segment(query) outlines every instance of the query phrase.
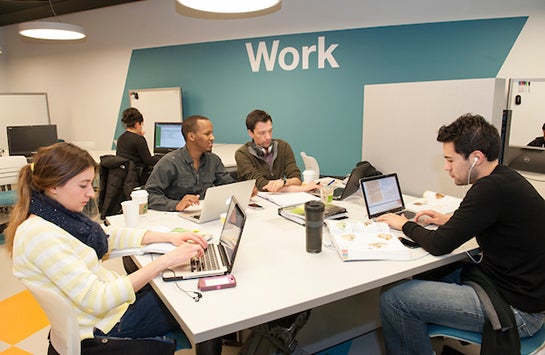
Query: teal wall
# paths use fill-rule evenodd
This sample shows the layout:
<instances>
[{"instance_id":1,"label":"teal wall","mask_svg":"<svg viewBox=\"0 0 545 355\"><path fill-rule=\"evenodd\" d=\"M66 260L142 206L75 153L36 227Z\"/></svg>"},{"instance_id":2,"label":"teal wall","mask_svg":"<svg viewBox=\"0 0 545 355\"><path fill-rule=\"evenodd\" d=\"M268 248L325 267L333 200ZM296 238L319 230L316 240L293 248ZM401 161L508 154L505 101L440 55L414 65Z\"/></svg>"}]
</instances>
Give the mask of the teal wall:
<instances>
[{"instance_id":1,"label":"teal wall","mask_svg":"<svg viewBox=\"0 0 545 355\"><path fill-rule=\"evenodd\" d=\"M296 154L299 166L304 168L298 152L304 151L318 159L322 174L344 175L361 159L363 100L363 89L365 84L480 78L492 78L496 76L528 17L508 18L423 24L319 32L192 44L133 50L119 115L129 104L128 90L133 89L172 87L182 87L183 117L195 114L206 115L214 124L216 143L241 143L248 140L244 120L249 111L257 108L265 110L272 115L274 126L273 136L289 141ZM336 48L330 48L332 61L325 61L323 68L318 68L318 53L313 51L309 56L309 69L302 69L302 58L295 69L283 70L277 60L273 70L267 71L263 62L258 72L252 71L245 43L250 43L255 54L260 42L264 42L269 53L275 40L279 41L278 52L287 47L289 53L283 57L287 65L294 63L293 51L301 53L304 46L318 45L318 37L325 37L325 50L336 43ZM434 98L423 98L413 106L416 110ZM115 137L122 133L123 128L118 122Z\"/></svg>"}]
</instances>

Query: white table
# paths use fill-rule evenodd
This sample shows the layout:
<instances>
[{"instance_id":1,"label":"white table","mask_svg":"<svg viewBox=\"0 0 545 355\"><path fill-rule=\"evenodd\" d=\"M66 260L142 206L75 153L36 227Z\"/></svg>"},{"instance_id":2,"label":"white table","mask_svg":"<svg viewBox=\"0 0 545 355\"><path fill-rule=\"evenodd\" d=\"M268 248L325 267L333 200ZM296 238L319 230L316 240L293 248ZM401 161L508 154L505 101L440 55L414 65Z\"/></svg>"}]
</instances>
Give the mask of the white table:
<instances>
[{"instance_id":1,"label":"white table","mask_svg":"<svg viewBox=\"0 0 545 355\"><path fill-rule=\"evenodd\" d=\"M477 244L472 240L449 255L438 257L428 255L418 260L406 261L372 261L342 262L336 251L325 246L320 254L308 254L305 249L305 228L277 215L277 206L255 196L256 202L264 206L264 210L248 210L248 217L233 272L237 280L236 288L205 292L198 303L180 291L174 283L164 283L159 276L151 283L192 342L198 343L302 311L335 302L382 286L465 258L465 250L473 250ZM199 226L179 217L174 213L150 211L141 223L142 227L151 226L182 227L220 234L220 221L213 221ZM363 204L351 196L347 201L334 202L348 208L350 218L364 219L365 215ZM188 280L177 283L184 290L197 290L197 280ZM124 222L122 216L107 217L112 224L122 226ZM141 265L150 261L151 257L147 255L135 257L137 263ZM328 233L324 228L324 243L329 243Z\"/></svg>"}]
</instances>

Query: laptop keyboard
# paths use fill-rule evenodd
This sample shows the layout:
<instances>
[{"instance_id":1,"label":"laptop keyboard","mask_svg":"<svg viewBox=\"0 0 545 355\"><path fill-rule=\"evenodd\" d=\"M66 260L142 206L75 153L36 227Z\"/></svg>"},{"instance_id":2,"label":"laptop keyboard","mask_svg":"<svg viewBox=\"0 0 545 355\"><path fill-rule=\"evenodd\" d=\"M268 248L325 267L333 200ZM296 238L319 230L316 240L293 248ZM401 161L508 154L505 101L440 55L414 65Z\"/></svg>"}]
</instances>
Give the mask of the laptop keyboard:
<instances>
[{"instance_id":1,"label":"laptop keyboard","mask_svg":"<svg viewBox=\"0 0 545 355\"><path fill-rule=\"evenodd\" d=\"M216 249L217 247L214 243L208 247L210 248L205 249L203 257L197 258L193 258L191 261L191 271L193 272L206 271L215 270L219 269L219 265L218 261L216 257L217 253L211 248Z\"/></svg>"}]
</instances>

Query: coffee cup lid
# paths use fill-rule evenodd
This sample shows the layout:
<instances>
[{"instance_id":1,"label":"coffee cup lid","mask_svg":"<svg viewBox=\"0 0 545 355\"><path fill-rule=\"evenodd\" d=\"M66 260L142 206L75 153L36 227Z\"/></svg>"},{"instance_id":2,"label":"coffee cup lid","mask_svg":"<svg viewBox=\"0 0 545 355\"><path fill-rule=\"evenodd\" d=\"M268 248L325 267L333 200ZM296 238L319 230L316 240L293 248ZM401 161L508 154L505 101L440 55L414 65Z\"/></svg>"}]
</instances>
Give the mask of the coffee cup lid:
<instances>
[{"instance_id":1,"label":"coffee cup lid","mask_svg":"<svg viewBox=\"0 0 545 355\"><path fill-rule=\"evenodd\" d=\"M148 194L149 193L145 190L136 190L131 193L131 196L147 196Z\"/></svg>"}]
</instances>

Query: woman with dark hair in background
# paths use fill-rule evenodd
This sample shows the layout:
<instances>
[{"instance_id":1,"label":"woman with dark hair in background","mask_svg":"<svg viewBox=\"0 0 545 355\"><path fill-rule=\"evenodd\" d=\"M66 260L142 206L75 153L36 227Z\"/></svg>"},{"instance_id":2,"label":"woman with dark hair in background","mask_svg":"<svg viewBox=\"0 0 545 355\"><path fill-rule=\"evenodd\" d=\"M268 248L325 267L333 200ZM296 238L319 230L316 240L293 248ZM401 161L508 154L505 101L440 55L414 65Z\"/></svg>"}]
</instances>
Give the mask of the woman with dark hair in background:
<instances>
[{"instance_id":1,"label":"woman with dark hair in background","mask_svg":"<svg viewBox=\"0 0 545 355\"><path fill-rule=\"evenodd\" d=\"M143 115L135 108L131 107L124 110L123 112L121 121L126 126L126 131L118 138L116 146L116 155L126 158L134 162L137 167L142 171L140 174L140 180L141 186L145 184L150 173L154 166L161 157L151 155L144 135L145 133L143 129L144 122Z\"/></svg>"}]
</instances>

